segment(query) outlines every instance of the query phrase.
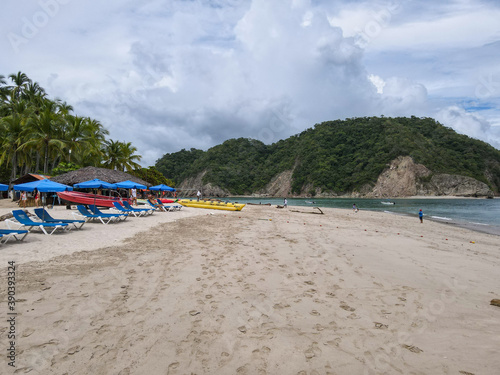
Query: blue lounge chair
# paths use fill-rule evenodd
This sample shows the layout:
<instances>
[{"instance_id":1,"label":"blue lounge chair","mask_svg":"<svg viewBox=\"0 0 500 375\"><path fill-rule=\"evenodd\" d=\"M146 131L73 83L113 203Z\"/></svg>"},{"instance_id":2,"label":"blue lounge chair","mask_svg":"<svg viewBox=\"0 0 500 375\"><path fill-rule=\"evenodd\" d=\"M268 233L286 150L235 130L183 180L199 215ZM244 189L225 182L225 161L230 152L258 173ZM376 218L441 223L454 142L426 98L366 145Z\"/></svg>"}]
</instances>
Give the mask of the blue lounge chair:
<instances>
[{"instance_id":1,"label":"blue lounge chair","mask_svg":"<svg viewBox=\"0 0 500 375\"><path fill-rule=\"evenodd\" d=\"M90 211L94 214L99 215L103 217L109 217L114 219L115 220L126 220L126 219L128 216L128 214L116 214L104 213L100 211L96 205L89 205L89 207Z\"/></svg>"},{"instance_id":2,"label":"blue lounge chair","mask_svg":"<svg viewBox=\"0 0 500 375\"><path fill-rule=\"evenodd\" d=\"M150 206L156 210L167 211L165 207L164 208L163 204L156 204L156 205L152 203L148 200L147 201L147 202Z\"/></svg>"},{"instance_id":3,"label":"blue lounge chair","mask_svg":"<svg viewBox=\"0 0 500 375\"><path fill-rule=\"evenodd\" d=\"M0 237L3 237L0 241L2 243L7 243L10 238L14 237L16 240L21 241L24 239L29 232L26 230L20 230L4 229L0 229ZM23 237L18 238L18 236L22 236Z\"/></svg>"},{"instance_id":4,"label":"blue lounge chair","mask_svg":"<svg viewBox=\"0 0 500 375\"><path fill-rule=\"evenodd\" d=\"M68 229L68 223L54 223L36 222L30 219L27 215L23 210L13 210L12 213L14 217L17 222L10 219L6 220L7 226L11 229L10 224L16 225L20 225L19 228L23 228L24 227L28 228L28 231L31 231L32 228L39 228L44 234L49 235L53 234L58 228L64 230ZM49 228L53 229L49 234L46 229L50 229Z\"/></svg>"},{"instance_id":5,"label":"blue lounge chair","mask_svg":"<svg viewBox=\"0 0 500 375\"><path fill-rule=\"evenodd\" d=\"M103 224L107 224L113 220L115 219L112 217L106 217L89 212L85 206L83 205L77 205L77 209L80 213L73 212L73 217L74 215L75 219L78 217L82 217L85 221L96 220L100 220Z\"/></svg>"},{"instance_id":6,"label":"blue lounge chair","mask_svg":"<svg viewBox=\"0 0 500 375\"><path fill-rule=\"evenodd\" d=\"M133 205L132 207L128 201L122 201L122 205L127 209L140 213L141 213L144 215L149 214L153 214L155 210L151 208L134 208Z\"/></svg>"},{"instance_id":7,"label":"blue lounge chair","mask_svg":"<svg viewBox=\"0 0 500 375\"><path fill-rule=\"evenodd\" d=\"M170 206L168 206L164 204L163 203L158 197L157 200L158 204L162 206L163 207L165 211L174 211L174 209Z\"/></svg>"},{"instance_id":8,"label":"blue lounge chair","mask_svg":"<svg viewBox=\"0 0 500 375\"><path fill-rule=\"evenodd\" d=\"M51 223L64 223L71 224L77 229L81 229L84 224L85 224L85 220L81 220L61 219L55 219L43 208L36 208L34 211L37 216L44 222Z\"/></svg>"},{"instance_id":9,"label":"blue lounge chair","mask_svg":"<svg viewBox=\"0 0 500 375\"><path fill-rule=\"evenodd\" d=\"M117 202L113 202L113 204L116 209L119 212L123 214L130 215L134 215L135 217L140 216L143 214L132 210L128 209L124 207L119 203Z\"/></svg>"}]
</instances>

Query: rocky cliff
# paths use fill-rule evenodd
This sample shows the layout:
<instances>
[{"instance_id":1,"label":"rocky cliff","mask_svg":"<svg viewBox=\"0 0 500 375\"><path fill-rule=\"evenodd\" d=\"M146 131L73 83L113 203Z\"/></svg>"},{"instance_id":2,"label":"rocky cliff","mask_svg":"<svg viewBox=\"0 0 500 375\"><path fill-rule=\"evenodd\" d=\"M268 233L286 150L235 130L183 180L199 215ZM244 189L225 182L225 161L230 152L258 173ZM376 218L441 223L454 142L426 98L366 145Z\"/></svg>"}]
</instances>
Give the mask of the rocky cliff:
<instances>
[{"instance_id":1,"label":"rocky cliff","mask_svg":"<svg viewBox=\"0 0 500 375\"><path fill-rule=\"evenodd\" d=\"M435 174L423 165L415 163L411 157L405 156L393 160L387 168L379 176L374 186L366 185L362 189L343 196L348 197L387 198L418 196L451 196L474 197L493 197L493 191L484 183L470 177L457 175L443 174ZM313 195L317 197L339 197L334 193L320 190L309 185L304 186L300 194L294 195L291 192L293 170L287 170L275 176L265 188L253 194L255 196L282 197L307 197ZM195 196L199 188L204 196L221 197L231 196L229 191L210 184L203 184L202 180L206 172L202 172L195 177L184 180L179 187L184 196Z\"/></svg>"},{"instance_id":2,"label":"rocky cliff","mask_svg":"<svg viewBox=\"0 0 500 375\"><path fill-rule=\"evenodd\" d=\"M203 196L208 197L225 197L230 196L229 191L222 188L214 185L210 183L206 184L203 184L203 178L206 173L206 171L198 174L197 176L185 179L177 188L177 190L181 191L182 196L187 197L195 197L198 190L201 191Z\"/></svg>"},{"instance_id":3,"label":"rocky cliff","mask_svg":"<svg viewBox=\"0 0 500 375\"><path fill-rule=\"evenodd\" d=\"M388 168L381 173L372 191L367 193L366 197L386 198L391 197L426 196L452 196L475 197L493 197L493 191L484 183L470 177L457 175L443 174L435 174L423 165L414 163L413 158L406 156L393 160Z\"/></svg>"}]
</instances>

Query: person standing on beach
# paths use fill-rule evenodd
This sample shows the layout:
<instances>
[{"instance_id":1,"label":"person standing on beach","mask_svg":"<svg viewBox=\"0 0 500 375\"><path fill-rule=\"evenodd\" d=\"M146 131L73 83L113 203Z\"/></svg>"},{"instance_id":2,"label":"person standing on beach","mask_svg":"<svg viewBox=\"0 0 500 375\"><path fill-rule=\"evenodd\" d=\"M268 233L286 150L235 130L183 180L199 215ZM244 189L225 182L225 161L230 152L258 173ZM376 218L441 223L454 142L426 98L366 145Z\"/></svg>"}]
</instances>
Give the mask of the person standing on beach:
<instances>
[{"instance_id":1,"label":"person standing on beach","mask_svg":"<svg viewBox=\"0 0 500 375\"><path fill-rule=\"evenodd\" d=\"M137 207L137 192L135 188L132 188L131 191L131 204L134 205L134 203Z\"/></svg>"},{"instance_id":2,"label":"person standing on beach","mask_svg":"<svg viewBox=\"0 0 500 375\"><path fill-rule=\"evenodd\" d=\"M284 208L287 208L287 198L284 198Z\"/></svg>"},{"instance_id":3,"label":"person standing on beach","mask_svg":"<svg viewBox=\"0 0 500 375\"><path fill-rule=\"evenodd\" d=\"M353 211L356 213L359 211L356 205L357 204L353 204Z\"/></svg>"},{"instance_id":4,"label":"person standing on beach","mask_svg":"<svg viewBox=\"0 0 500 375\"><path fill-rule=\"evenodd\" d=\"M35 194L34 195L35 203L36 207L39 207L40 203L40 193L35 187L34 192Z\"/></svg>"},{"instance_id":5,"label":"person standing on beach","mask_svg":"<svg viewBox=\"0 0 500 375\"><path fill-rule=\"evenodd\" d=\"M419 218L421 223L423 223L423 213L422 209L420 209L419 214Z\"/></svg>"},{"instance_id":6,"label":"person standing on beach","mask_svg":"<svg viewBox=\"0 0 500 375\"><path fill-rule=\"evenodd\" d=\"M21 194L21 207L26 208L27 198L27 194L24 190Z\"/></svg>"},{"instance_id":7,"label":"person standing on beach","mask_svg":"<svg viewBox=\"0 0 500 375\"><path fill-rule=\"evenodd\" d=\"M197 201L200 201L201 196L201 192L199 190L197 193Z\"/></svg>"}]
</instances>

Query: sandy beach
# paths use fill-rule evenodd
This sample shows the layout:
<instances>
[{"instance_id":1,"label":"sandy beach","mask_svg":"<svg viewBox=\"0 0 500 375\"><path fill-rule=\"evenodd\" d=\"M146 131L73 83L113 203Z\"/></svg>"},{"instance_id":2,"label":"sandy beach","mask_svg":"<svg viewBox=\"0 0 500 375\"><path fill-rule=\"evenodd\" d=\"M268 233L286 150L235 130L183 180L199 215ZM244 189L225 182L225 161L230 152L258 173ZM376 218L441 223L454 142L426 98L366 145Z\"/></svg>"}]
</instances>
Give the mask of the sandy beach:
<instances>
[{"instance_id":1,"label":"sandy beach","mask_svg":"<svg viewBox=\"0 0 500 375\"><path fill-rule=\"evenodd\" d=\"M2 355L0 373L63 374L485 374L498 374L500 370L500 307L489 305L492 299L500 298L500 237L425 220L422 225L414 218L364 211L323 209L324 215L311 214L317 210L304 207L281 208L248 206L238 212L183 208L180 212L158 213L146 218L128 218L125 222L107 225L88 223L81 229L49 236L33 232L22 242L11 241L0 246L0 262L3 270L0 285L1 314L0 343L5 354L9 346L7 318L7 267L9 261L16 261L16 368L10 367L6 355ZM50 211L55 218L72 218L70 210L59 207ZM0 215L10 211L8 204L2 201Z\"/></svg>"}]
</instances>

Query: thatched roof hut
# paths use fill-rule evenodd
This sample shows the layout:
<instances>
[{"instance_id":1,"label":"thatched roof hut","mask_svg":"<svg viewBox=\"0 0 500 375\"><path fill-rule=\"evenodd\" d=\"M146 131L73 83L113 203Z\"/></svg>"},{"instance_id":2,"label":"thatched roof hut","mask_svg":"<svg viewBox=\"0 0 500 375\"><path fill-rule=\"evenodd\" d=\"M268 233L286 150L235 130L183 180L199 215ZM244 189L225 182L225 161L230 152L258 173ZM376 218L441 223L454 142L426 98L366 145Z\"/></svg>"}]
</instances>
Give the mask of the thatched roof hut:
<instances>
[{"instance_id":1,"label":"thatched roof hut","mask_svg":"<svg viewBox=\"0 0 500 375\"><path fill-rule=\"evenodd\" d=\"M148 186L152 185L141 179L124 172L104 168L90 167L92 166L73 171L50 178L50 180L67 185L71 185L94 179L99 179L111 183L121 182L127 180L133 181Z\"/></svg>"}]
</instances>

